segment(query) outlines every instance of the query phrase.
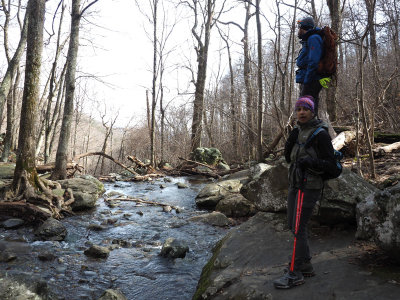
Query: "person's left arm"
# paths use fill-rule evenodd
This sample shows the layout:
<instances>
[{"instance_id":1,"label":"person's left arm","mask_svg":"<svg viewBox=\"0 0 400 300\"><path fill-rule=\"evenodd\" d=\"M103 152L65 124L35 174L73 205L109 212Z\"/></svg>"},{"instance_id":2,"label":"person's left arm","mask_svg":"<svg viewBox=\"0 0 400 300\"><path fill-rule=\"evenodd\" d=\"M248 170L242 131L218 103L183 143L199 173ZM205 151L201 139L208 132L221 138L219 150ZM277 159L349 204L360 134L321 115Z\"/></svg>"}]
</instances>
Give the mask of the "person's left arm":
<instances>
[{"instance_id":1,"label":"person's left arm","mask_svg":"<svg viewBox=\"0 0 400 300\"><path fill-rule=\"evenodd\" d=\"M322 53L322 49L323 43L322 39L318 34L314 34L309 37L307 41L308 47L308 62L307 69L303 83L306 84L310 83L310 82L316 78L314 78L318 68L318 65L321 59Z\"/></svg>"}]
</instances>

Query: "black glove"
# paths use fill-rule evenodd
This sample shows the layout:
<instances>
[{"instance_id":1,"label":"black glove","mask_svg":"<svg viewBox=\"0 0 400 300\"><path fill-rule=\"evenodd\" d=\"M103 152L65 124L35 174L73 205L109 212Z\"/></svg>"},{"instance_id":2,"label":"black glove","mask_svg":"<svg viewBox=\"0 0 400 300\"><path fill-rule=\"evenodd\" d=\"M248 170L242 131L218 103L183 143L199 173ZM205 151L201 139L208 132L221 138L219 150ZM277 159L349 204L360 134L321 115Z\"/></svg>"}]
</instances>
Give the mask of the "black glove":
<instances>
[{"instance_id":1,"label":"black glove","mask_svg":"<svg viewBox=\"0 0 400 300\"><path fill-rule=\"evenodd\" d=\"M288 137L287 141L289 144L293 144L296 143L298 137L299 131L299 130L296 126L290 133Z\"/></svg>"},{"instance_id":2,"label":"black glove","mask_svg":"<svg viewBox=\"0 0 400 300\"><path fill-rule=\"evenodd\" d=\"M308 168L313 168L315 166L316 162L312 157L304 157L306 158L301 158L298 162L298 166L303 170L307 169Z\"/></svg>"}]
</instances>

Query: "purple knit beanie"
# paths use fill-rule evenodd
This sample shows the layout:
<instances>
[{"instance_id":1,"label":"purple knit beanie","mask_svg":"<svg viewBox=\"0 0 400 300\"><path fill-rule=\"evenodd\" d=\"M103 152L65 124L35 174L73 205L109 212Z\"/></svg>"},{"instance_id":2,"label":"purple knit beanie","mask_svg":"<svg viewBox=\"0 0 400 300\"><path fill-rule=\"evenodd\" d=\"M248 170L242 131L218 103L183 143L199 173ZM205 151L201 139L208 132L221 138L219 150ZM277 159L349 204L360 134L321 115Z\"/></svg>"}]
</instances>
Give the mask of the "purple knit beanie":
<instances>
[{"instance_id":1,"label":"purple knit beanie","mask_svg":"<svg viewBox=\"0 0 400 300\"><path fill-rule=\"evenodd\" d=\"M309 95L304 95L306 96L300 96L296 102L295 106L295 110L297 110L298 107L303 107L308 109L314 113L314 99L313 97Z\"/></svg>"}]
</instances>

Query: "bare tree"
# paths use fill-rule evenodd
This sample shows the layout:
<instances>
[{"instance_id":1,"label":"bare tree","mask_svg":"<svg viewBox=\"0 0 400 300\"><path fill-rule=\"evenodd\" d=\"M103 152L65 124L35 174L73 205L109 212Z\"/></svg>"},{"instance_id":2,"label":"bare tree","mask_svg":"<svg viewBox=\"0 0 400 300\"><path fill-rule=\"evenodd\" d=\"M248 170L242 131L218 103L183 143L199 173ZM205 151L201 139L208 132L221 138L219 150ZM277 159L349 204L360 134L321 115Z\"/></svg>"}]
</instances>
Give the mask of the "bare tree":
<instances>
[{"instance_id":1,"label":"bare tree","mask_svg":"<svg viewBox=\"0 0 400 300\"><path fill-rule=\"evenodd\" d=\"M257 35L257 41L258 63L257 77L258 89L258 94L257 117L257 149L258 159L260 162L263 158L263 150L262 146L263 140L262 132L263 124L263 90L262 71L263 67L262 52L262 34L261 30L260 11L260 0L256 0L256 13Z\"/></svg>"},{"instance_id":2,"label":"bare tree","mask_svg":"<svg viewBox=\"0 0 400 300\"><path fill-rule=\"evenodd\" d=\"M216 10L217 0L193 0L191 1L180 1L187 5L192 11L194 15L194 24L191 31L196 41L197 67L197 77L195 83L195 95L193 103L193 112L191 136L191 150L193 151L201 145L201 140L204 104L204 92L206 81L209 44L210 44L211 31L216 22L223 11L226 0L222 1L221 8L218 12Z\"/></svg>"},{"instance_id":3,"label":"bare tree","mask_svg":"<svg viewBox=\"0 0 400 300\"><path fill-rule=\"evenodd\" d=\"M28 2L27 13L29 22L27 34L32 37L27 42L27 52L25 72L25 80L22 106L21 110L20 127L18 144L17 159L12 186L15 193L20 194L24 193L28 186L32 185L38 189L40 185L36 170L35 159L35 151L34 132L36 113L36 106L39 98L40 74L43 40L43 33L45 9L45 0L31 0Z\"/></svg>"},{"instance_id":4,"label":"bare tree","mask_svg":"<svg viewBox=\"0 0 400 300\"><path fill-rule=\"evenodd\" d=\"M80 0L72 0L71 30L67 58L68 63L65 82L66 86L66 94L64 108L64 112L60 135L56 157L55 167L51 176L52 179L65 179L67 175L66 172L66 167L68 159L68 147L70 138L72 115L73 114L75 85L75 76L77 61L77 57L79 45L79 29L80 21L84 13L87 9L99 0L95 0L91 2L81 10L80 7Z\"/></svg>"},{"instance_id":5,"label":"bare tree","mask_svg":"<svg viewBox=\"0 0 400 300\"><path fill-rule=\"evenodd\" d=\"M8 46L8 24L10 16L11 0L9 2L7 6L4 0L2 0L2 7L4 12L6 16L5 20L4 29L4 43L5 51L8 63L8 66L0 85L0 119L2 119L4 105L6 102L7 97L12 87L12 82L16 73L17 68L18 70L20 60L24 52L27 39L28 21L28 15L26 12L25 16L23 26L21 30L20 40L12 58L10 56Z\"/></svg>"}]
</instances>

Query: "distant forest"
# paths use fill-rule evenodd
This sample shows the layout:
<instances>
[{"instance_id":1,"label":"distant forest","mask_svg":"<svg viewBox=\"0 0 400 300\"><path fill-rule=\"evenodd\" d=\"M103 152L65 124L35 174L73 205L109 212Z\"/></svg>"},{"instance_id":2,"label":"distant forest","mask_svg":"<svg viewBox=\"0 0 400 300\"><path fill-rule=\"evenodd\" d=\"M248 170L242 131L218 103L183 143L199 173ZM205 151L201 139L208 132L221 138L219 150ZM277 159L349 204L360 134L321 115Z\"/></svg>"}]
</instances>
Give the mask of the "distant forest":
<instances>
[{"instance_id":1,"label":"distant forest","mask_svg":"<svg viewBox=\"0 0 400 300\"><path fill-rule=\"evenodd\" d=\"M395 0L319 0L269 1L268 5L259 0L154 0L136 1L136 8L149 19L147 30L153 45L152 60L152 80L148 83L147 98L147 118L119 129L115 126L118 114L108 115L106 103L89 104L87 80L98 80L80 70L77 58L82 27L90 32L90 16L99 11L101 1L63 0L51 4L44 0L2 0L0 16L2 51L0 98L0 114L3 136L1 161L17 161L17 168L27 168L18 161L29 160L28 165L33 166L55 162L54 179L66 177L66 165L77 155L93 151L103 152L128 165L127 155L133 155L156 166L166 162L177 165L180 157L189 157L191 151L201 146L219 148L228 164L239 164L251 160L263 160L266 156L279 154L293 122L293 105L300 91L294 79L296 69L295 62L300 46L297 34L297 19L311 15L320 27L328 25L338 34L338 70L329 87L321 93L322 118L335 128L344 127L357 133L356 156L370 155L370 175L374 177L372 151L376 132L400 133L400 2ZM182 61L182 67L189 70L186 80L188 101L185 105L175 104L170 94L165 94L168 61L175 54L165 46L175 26L166 23L166 14L174 14L174 9L184 14L191 25L187 32L193 43L192 51L196 62L189 65ZM88 173L104 174L121 169L102 157L89 157L80 162ZM226 73L215 72L210 77L210 56L217 56L224 57L228 64ZM211 43L223 44L218 54L209 51ZM240 19L228 19L233 9L240 14ZM231 48L240 45L241 53L233 55ZM240 31L239 38L233 39L229 32ZM92 112L84 111L83 106L93 106Z\"/></svg>"}]
</instances>

